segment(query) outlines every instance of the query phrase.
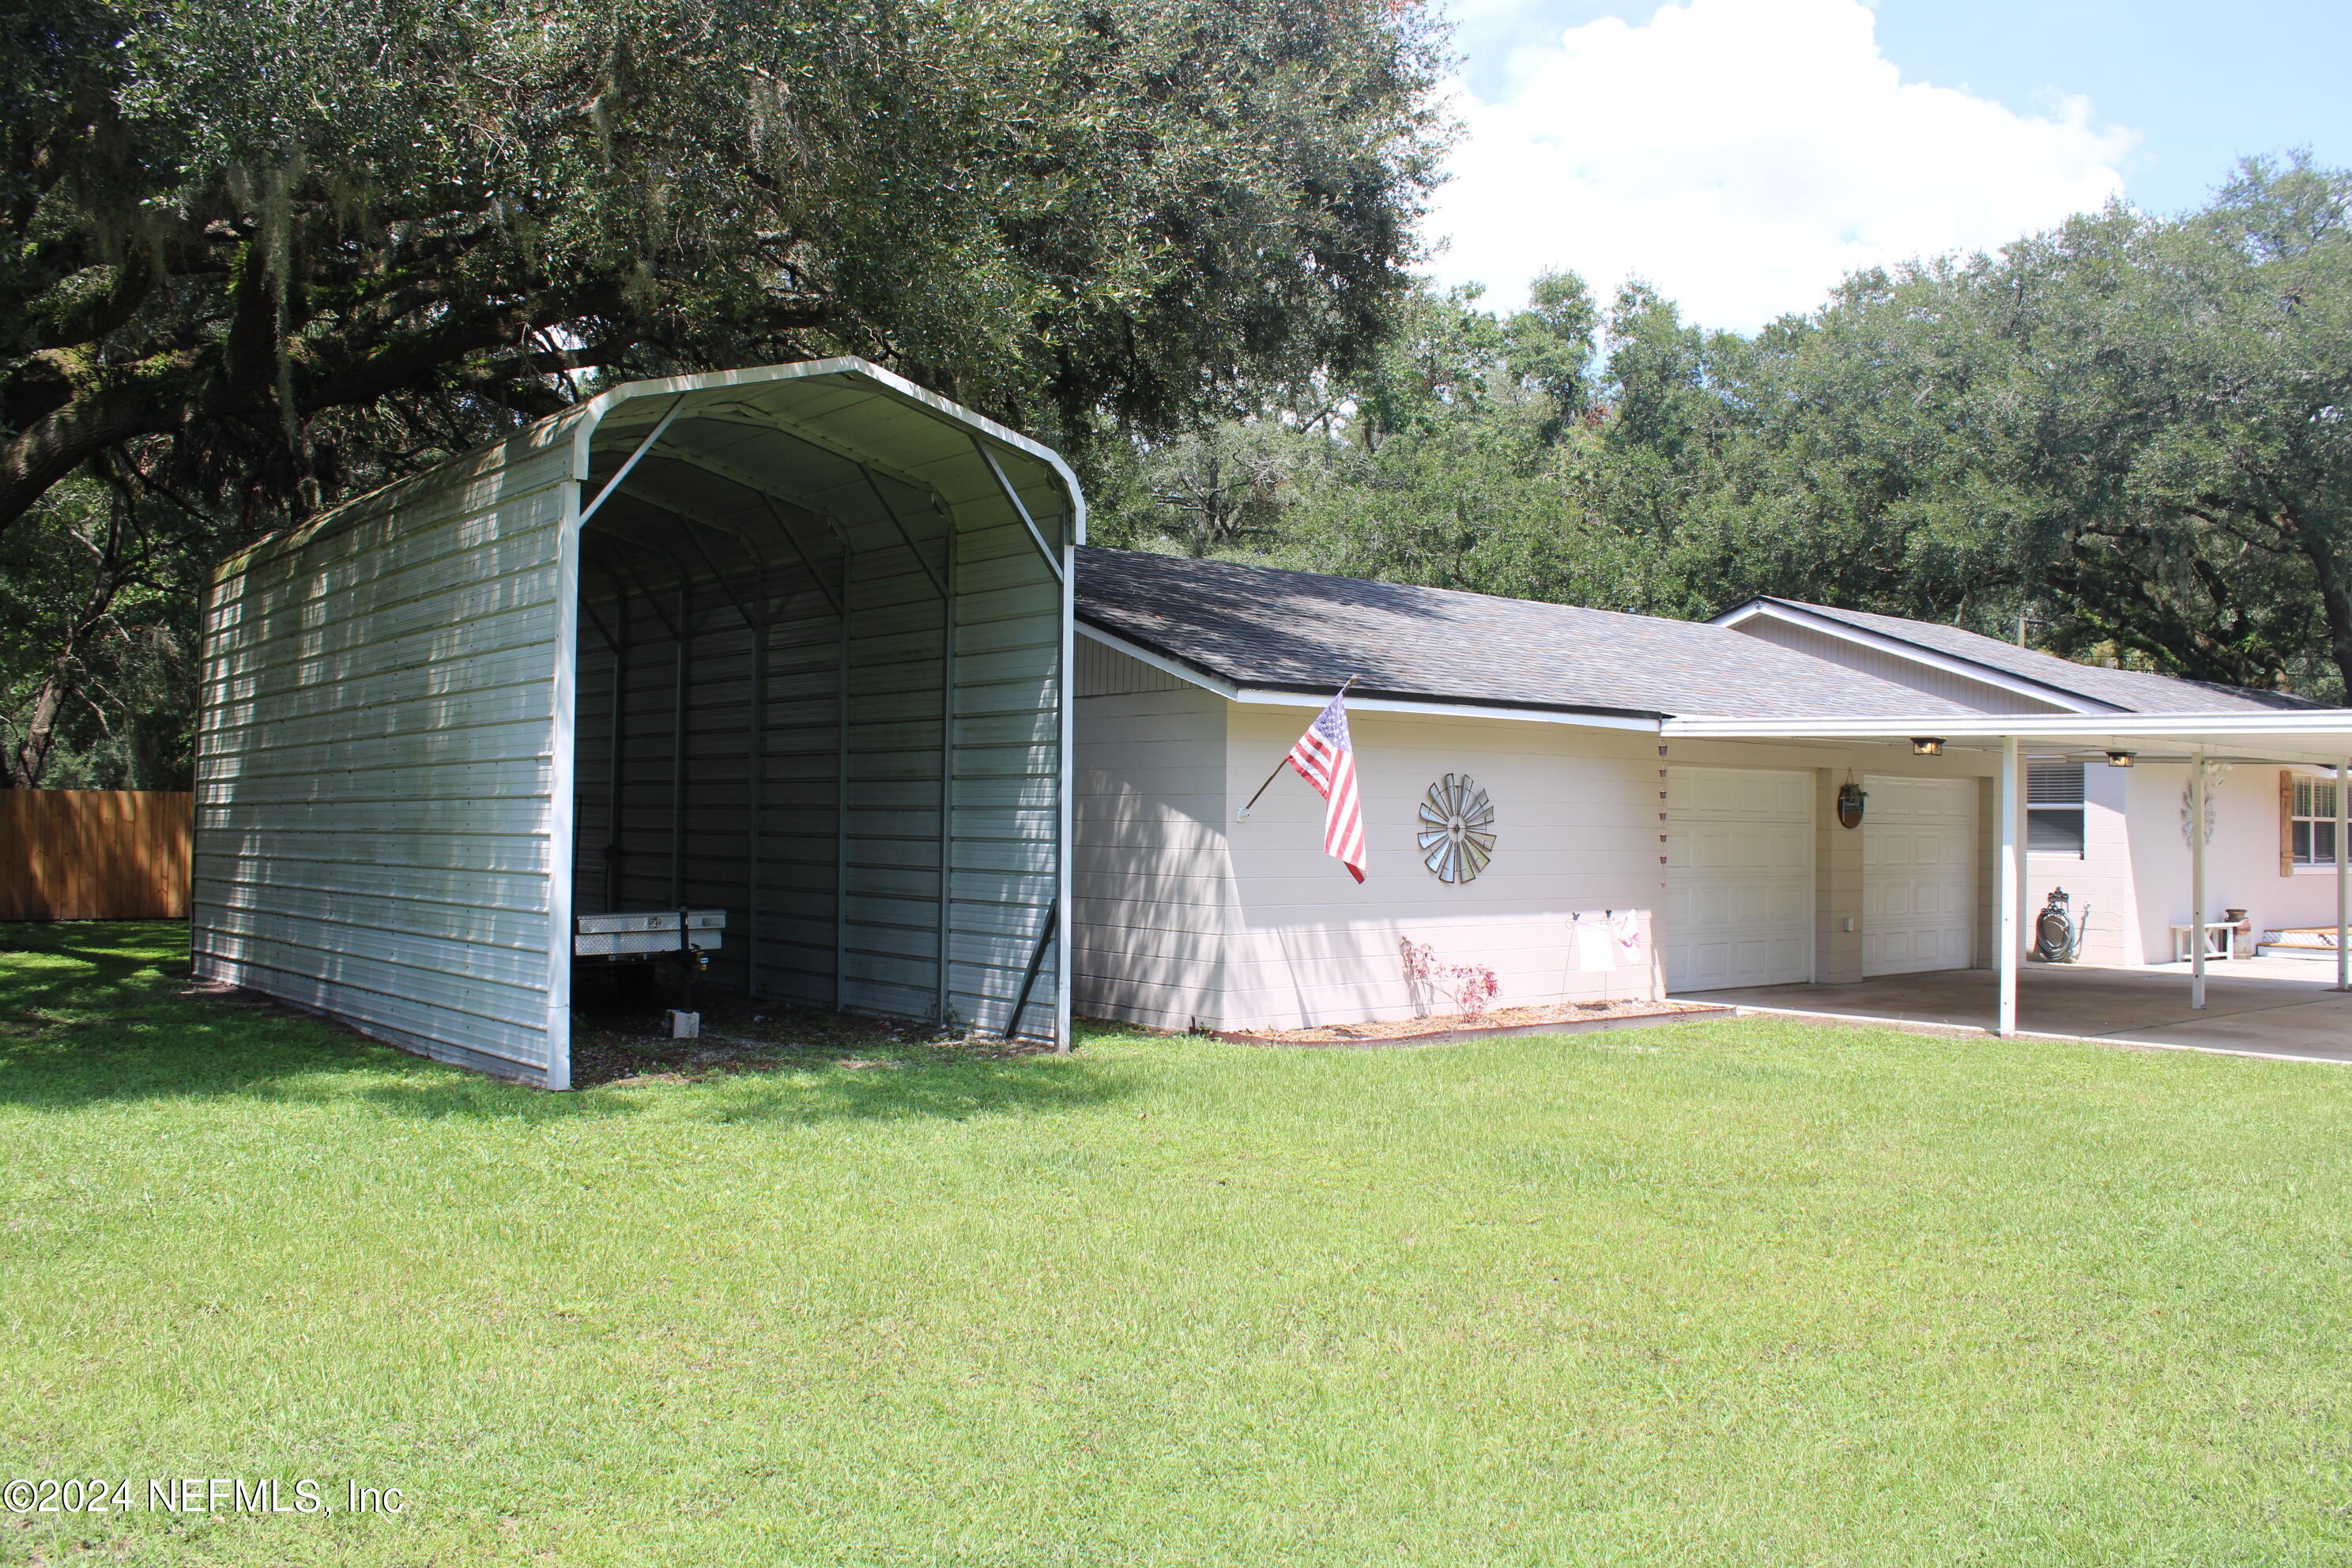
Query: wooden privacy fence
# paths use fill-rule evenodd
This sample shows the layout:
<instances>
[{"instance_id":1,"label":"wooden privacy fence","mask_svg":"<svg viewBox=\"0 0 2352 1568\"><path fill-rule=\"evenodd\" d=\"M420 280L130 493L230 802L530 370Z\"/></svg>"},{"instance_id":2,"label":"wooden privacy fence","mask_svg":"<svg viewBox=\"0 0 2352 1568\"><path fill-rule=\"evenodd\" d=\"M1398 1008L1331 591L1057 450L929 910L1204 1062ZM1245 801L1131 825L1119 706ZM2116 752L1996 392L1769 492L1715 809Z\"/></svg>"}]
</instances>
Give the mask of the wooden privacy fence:
<instances>
[{"instance_id":1,"label":"wooden privacy fence","mask_svg":"<svg viewBox=\"0 0 2352 1568\"><path fill-rule=\"evenodd\" d=\"M193 796L188 793L0 789L0 921L186 918L189 905Z\"/></svg>"}]
</instances>

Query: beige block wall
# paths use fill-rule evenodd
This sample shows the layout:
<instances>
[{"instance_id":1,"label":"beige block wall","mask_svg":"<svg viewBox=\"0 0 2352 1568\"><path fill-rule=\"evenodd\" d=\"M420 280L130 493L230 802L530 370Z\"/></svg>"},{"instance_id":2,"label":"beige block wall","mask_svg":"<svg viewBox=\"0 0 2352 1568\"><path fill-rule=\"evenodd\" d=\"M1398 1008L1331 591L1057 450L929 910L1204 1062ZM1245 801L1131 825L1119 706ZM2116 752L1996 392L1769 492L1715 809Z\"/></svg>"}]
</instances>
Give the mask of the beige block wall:
<instances>
[{"instance_id":1,"label":"beige block wall","mask_svg":"<svg viewBox=\"0 0 2352 1568\"><path fill-rule=\"evenodd\" d=\"M1864 832L1841 826L1837 817L1837 795L1849 775L1842 767L1815 769L1815 822L1816 849L1814 877L1817 920L1815 943L1815 982L1828 984L1853 983L1863 978L1864 942ZM1857 769L1853 775L1857 783L1863 776Z\"/></svg>"},{"instance_id":2,"label":"beige block wall","mask_svg":"<svg viewBox=\"0 0 2352 1568\"><path fill-rule=\"evenodd\" d=\"M1497 1007L1660 994L1654 917L1663 900L1660 748L1655 734L1520 721L1351 711L1370 857L1367 881L1359 887L1321 848L1324 802L1293 773L1279 776L1248 822L1230 825L1235 894L1223 1023L1226 1027L1290 1027L1415 1016L1398 951L1403 939L1431 945L1440 964L1483 964L1497 973ZM1446 773L1469 773L1489 794L1496 812L1495 861L1476 880L1448 886L1424 868L1415 839L1423 793ZM1227 788L1243 801L1297 740L1311 709L1235 706ZM1645 938L1637 963L1585 969L1570 934L1572 915L1633 910Z\"/></svg>"}]
</instances>

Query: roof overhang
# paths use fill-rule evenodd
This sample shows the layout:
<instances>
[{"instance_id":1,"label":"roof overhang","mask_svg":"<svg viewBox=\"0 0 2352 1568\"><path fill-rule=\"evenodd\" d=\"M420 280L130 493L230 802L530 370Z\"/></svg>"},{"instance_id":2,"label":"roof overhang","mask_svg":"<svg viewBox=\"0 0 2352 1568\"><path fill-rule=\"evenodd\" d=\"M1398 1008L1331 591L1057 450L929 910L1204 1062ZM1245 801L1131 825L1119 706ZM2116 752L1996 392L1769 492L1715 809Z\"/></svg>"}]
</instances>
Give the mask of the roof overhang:
<instances>
[{"instance_id":1,"label":"roof overhang","mask_svg":"<svg viewBox=\"0 0 2352 1568\"><path fill-rule=\"evenodd\" d=\"M1662 716L1624 711L1555 709L1349 693L1347 706L1351 712L1379 712L1538 722L1657 733ZM1320 709L1331 700L1331 689L1281 688L1242 684L1080 619L1075 623L1076 632L1147 665L1238 704Z\"/></svg>"},{"instance_id":2,"label":"roof overhang","mask_svg":"<svg viewBox=\"0 0 2352 1568\"><path fill-rule=\"evenodd\" d=\"M1760 595L1712 618L1711 624L1735 629L1760 618L1805 628L1845 643L1911 661L1921 666L2082 714L2120 711L2116 706L2039 680L1824 616L1802 606Z\"/></svg>"},{"instance_id":3,"label":"roof overhang","mask_svg":"<svg viewBox=\"0 0 2352 1568\"><path fill-rule=\"evenodd\" d=\"M2127 752L2148 763L2197 758L2332 766L2352 755L2352 709L2213 714L1944 714L1909 718L1822 718L1787 720L1691 717L1666 719L1660 727L1665 738L1696 740L1905 743L1929 736L1961 750L1997 750L2011 737L2036 754Z\"/></svg>"}]
</instances>

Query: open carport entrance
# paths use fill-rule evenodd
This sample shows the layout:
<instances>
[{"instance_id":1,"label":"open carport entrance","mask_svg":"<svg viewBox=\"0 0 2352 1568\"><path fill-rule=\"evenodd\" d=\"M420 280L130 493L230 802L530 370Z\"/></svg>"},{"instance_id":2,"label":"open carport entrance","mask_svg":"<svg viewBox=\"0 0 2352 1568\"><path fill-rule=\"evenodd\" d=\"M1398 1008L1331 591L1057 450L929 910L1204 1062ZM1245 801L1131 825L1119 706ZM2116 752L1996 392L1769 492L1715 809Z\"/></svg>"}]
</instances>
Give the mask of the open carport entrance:
<instances>
[{"instance_id":1,"label":"open carport entrance","mask_svg":"<svg viewBox=\"0 0 2352 1568\"><path fill-rule=\"evenodd\" d=\"M2004 1037L2020 1034L2020 984L2027 915L2024 905L2026 758L2034 755L2136 765L2160 761L2185 763L2189 781L2183 820L2204 823L2211 763L2278 763L2327 769L2338 782L2333 835L2336 920L2327 945L2335 961L2334 993L2352 994L2352 832L2347 832L2346 780L2352 777L2352 709L2289 709L2255 712L1947 715L1918 719L1831 718L1803 720L1668 719L1660 727L1668 738L1863 747L1964 748L1999 753L1997 834L1992 867L1995 924L1990 1020L1992 1032ZM2190 854L2188 980L2181 1010L2194 1022L2209 1011L2208 830L2186 834ZM1879 1016L1903 1017L1928 984L1945 979L1966 993L1969 982L1948 970L1906 985L1872 978ZM2275 994L2291 999L2243 1009L2252 1012L2305 1005L2311 982L2282 973ZM1947 995L1917 1005L1948 1012L1970 1005ZM1747 1000L1720 989L1708 994L1718 999ZM1791 1003L1796 992L1827 988L1782 986Z\"/></svg>"},{"instance_id":2,"label":"open carport entrance","mask_svg":"<svg viewBox=\"0 0 2352 1568\"><path fill-rule=\"evenodd\" d=\"M1062 895L1066 560L1083 525L1076 484L1045 449L866 368L818 365L756 378L710 377L635 388L594 426L582 487L570 764L572 923L611 911L724 910L727 926L702 983L751 995L1067 1042L1056 916Z\"/></svg>"}]
</instances>

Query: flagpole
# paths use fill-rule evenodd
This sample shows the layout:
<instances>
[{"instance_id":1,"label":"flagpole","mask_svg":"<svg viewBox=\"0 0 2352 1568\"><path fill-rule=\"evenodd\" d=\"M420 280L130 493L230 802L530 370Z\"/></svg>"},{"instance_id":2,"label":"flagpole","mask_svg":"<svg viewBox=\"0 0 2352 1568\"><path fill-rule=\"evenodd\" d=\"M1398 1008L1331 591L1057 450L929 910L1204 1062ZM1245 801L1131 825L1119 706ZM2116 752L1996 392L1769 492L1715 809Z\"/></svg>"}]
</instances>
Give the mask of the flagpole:
<instances>
[{"instance_id":1,"label":"flagpole","mask_svg":"<svg viewBox=\"0 0 2352 1568\"><path fill-rule=\"evenodd\" d=\"M1257 801L1289 763L1289 752L1286 752L1282 760L1278 762L1246 804L1236 811L1236 821L1247 820ZM1340 700L1358 676L1350 675L1335 694L1334 701Z\"/></svg>"}]
</instances>

